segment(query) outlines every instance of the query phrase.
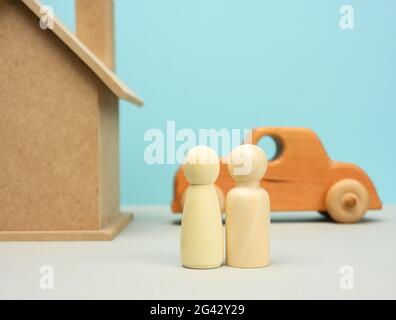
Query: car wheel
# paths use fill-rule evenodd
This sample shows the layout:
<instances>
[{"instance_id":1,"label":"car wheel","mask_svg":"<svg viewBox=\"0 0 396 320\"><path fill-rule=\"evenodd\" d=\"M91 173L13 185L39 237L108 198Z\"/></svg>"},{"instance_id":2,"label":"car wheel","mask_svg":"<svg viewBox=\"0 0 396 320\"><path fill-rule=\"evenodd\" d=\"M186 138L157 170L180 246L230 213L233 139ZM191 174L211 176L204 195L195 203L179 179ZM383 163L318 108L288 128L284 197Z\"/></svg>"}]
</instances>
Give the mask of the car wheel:
<instances>
[{"instance_id":1,"label":"car wheel","mask_svg":"<svg viewBox=\"0 0 396 320\"><path fill-rule=\"evenodd\" d=\"M326 205L327 211L333 220L340 223L354 223L361 220L369 208L369 195L367 190L363 184L356 180L352 179L345 179L337 182L331 186L326 196Z\"/></svg>"}]
</instances>

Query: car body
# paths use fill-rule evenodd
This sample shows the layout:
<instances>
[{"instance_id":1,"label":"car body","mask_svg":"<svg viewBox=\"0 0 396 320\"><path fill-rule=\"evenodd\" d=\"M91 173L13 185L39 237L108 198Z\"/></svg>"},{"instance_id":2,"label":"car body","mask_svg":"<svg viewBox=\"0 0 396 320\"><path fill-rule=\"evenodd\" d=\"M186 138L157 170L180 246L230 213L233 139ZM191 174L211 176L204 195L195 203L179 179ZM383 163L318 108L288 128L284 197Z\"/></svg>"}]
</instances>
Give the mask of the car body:
<instances>
[{"instance_id":1,"label":"car body","mask_svg":"<svg viewBox=\"0 0 396 320\"><path fill-rule=\"evenodd\" d=\"M264 177L260 182L260 186L269 192L271 204L271 211L313 211L327 212L329 208L325 201L331 187L339 181L351 179L361 184L366 190L368 209L381 209L382 205L375 188L372 182L365 172L357 166L353 164L334 161L329 158L319 138L312 130L304 128L274 127L267 128L257 128L252 130L252 144L257 144L261 138L268 136L273 138L277 146L277 152L274 158L268 162L268 168ZM174 186L174 197L171 208L174 213L182 213L182 197L188 185L181 167L176 174ZM219 177L216 182L221 198L232 188L236 186L229 173L226 161L221 160Z\"/></svg>"}]
</instances>

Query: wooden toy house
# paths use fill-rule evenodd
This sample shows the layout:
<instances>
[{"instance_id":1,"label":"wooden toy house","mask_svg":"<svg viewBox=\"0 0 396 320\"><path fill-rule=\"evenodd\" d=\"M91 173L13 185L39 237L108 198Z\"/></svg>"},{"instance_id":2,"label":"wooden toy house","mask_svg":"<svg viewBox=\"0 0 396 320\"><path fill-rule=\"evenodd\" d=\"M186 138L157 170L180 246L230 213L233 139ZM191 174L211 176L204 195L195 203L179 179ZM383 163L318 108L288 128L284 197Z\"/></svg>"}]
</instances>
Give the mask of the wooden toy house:
<instances>
[{"instance_id":1,"label":"wooden toy house","mask_svg":"<svg viewBox=\"0 0 396 320\"><path fill-rule=\"evenodd\" d=\"M77 36L72 33L56 19L48 23L49 28L42 28L43 11L40 3L35 0L0 0L0 240L111 240L131 219L131 215L121 214L119 210L119 118L118 99L124 99L136 105L143 105L142 100L117 79L113 72L112 0L77 0Z\"/></svg>"}]
</instances>

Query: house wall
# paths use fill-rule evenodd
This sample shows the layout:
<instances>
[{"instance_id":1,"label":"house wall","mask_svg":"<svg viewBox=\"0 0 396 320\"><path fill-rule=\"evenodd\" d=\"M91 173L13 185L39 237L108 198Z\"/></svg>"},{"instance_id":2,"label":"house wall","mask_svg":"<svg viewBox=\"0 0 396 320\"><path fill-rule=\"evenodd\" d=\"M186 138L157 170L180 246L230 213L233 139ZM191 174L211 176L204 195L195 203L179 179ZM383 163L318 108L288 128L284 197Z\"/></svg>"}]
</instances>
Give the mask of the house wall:
<instances>
[{"instance_id":1,"label":"house wall","mask_svg":"<svg viewBox=\"0 0 396 320\"><path fill-rule=\"evenodd\" d=\"M100 138L100 175L101 179L100 192L100 200L101 226L103 227L107 225L117 218L120 214L119 168L119 115L118 98L103 85L99 89L100 109L101 115Z\"/></svg>"},{"instance_id":2,"label":"house wall","mask_svg":"<svg viewBox=\"0 0 396 320\"><path fill-rule=\"evenodd\" d=\"M0 0L0 230L88 230L100 228L99 201L100 172L99 165L99 138L100 112L98 101L98 80L88 68L50 31L40 29L37 18L19 1Z\"/></svg>"}]
</instances>

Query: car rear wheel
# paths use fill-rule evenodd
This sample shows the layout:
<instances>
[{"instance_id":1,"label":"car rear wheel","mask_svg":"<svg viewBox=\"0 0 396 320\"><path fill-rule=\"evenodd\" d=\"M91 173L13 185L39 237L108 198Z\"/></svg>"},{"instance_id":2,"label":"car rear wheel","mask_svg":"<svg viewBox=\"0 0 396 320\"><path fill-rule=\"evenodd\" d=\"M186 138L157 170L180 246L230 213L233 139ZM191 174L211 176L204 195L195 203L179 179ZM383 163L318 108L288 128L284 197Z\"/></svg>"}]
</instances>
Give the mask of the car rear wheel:
<instances>
[{"instance_id":1,"label":"car rear wheel","mask_svg":"<svg viewBox=\"0 0 396 320\"><path fill-rule=\"evenodd\" d=\"M326 196L326 208L329 215L334 221L341 223L354 223L360 221L366 213L369 207L369 195L367 190L363 184L356 180L352 179L345 179L337 182L331 186Z\"/></svg>"}]
</instances>

